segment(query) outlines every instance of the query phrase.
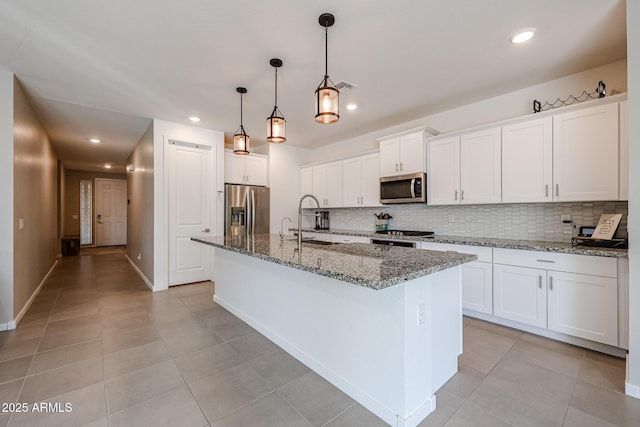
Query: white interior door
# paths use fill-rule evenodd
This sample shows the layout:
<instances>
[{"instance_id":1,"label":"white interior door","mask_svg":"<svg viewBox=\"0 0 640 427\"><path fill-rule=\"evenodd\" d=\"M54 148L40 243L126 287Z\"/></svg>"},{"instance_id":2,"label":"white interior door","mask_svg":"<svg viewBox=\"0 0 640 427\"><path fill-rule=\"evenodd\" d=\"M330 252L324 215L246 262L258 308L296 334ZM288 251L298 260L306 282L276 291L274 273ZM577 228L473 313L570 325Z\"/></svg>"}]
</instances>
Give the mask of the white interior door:
<instances>
[{"instance_id":1,"label":"white interior door","mask_svg":"<svg viewBox=\"0 0 640 427\"><path fill-rule=\"evenodd\" d=\"M96 246L126 245L127 241L127 189L126 180L105 179L97 178L96 181Z\"/></svg>"},{"instance_id":2,"label":"white interior door","mask_svg":"<svg viewBox=\"0 0 640 427\"><path fill-rule=\"evenodd\" d=\"M169 140L168 148L169 164L169 286L202 281L210 279L210 247L190 240L193 236L207 237L213 234L212 226L213 222L212 195L212 174L216 154L211 146L173 140Z\"/></svg>"}]
</instances>

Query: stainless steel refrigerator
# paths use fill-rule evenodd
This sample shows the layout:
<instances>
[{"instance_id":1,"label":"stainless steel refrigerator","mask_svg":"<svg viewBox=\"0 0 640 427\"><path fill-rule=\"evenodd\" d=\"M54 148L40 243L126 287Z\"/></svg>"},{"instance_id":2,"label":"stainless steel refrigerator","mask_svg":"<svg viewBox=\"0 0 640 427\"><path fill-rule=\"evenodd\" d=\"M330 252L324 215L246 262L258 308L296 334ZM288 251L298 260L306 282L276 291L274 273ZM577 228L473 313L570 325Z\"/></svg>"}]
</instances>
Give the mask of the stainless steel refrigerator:
<instances>
[{"instance_id":1,"label":"stainless steel refrigerator","mask_svg":"<svg viewBox=\"0 0 640 427\"><path fill-rule=\"evenodd\" d=\"M270 189L267 187L225 184L225 235L229 236L233 236L249 234L268 233L270 224Z\"/></svg>"}]
</instances>

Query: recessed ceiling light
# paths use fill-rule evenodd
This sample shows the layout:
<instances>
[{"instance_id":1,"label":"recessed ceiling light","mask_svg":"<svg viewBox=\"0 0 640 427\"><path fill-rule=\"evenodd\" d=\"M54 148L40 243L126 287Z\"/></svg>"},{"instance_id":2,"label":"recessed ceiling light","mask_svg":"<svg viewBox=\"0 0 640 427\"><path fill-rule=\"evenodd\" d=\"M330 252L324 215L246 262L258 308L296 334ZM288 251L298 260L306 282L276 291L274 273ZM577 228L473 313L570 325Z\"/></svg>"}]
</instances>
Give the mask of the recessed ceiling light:
<instances>
[{"instance_id":1,"label":"recessed ceiling light","mask_svg":"<svg viewBox=\"0 0 640 427\"><path fill-rule=\"evenodd\" d=\"M189 118L190 121L195 122L199 122L200 120L200 118L196 116L193 116Z\"/></svg>"},{"instance_id":2,"label":"recessed ceiling light","mask_svg":"<svg viewBox=\"0 0 640 427\"><path fill-rule=\"evenodd\" d=\"M100 140L100 139L95 138L91 138L90 141L91 142L95 144L102 142Z\"/></svg>"},{"instance_id":3,"label":"recessed ceiling light","mask_svg":"<svg viewBox=\"0 0 640 427\"><path fill-rule=\"evenodd\" d=\"M358 105L354 103L350 103L346 105L347 110L351 110L352 111L357 109L358 107Z\"/></svg>"},{"instance_id":4,"label":"recessed ceiling light","mask_svg":"<svg viewBox=\"0 0 640 427\"><path fill-rule=\"evenodd\" d=\"M110 169L112 167L111 164L106 163L105 165L104 163L104 167L107 169Z\"/></svg>"},{"instance_id":5,"label":"recessed ceiling light","mask_svg":"<svg viewBox=\"0 0 640 427\"><path fill-rule=\"evenodd\" d=\"M511 42L515 44L518 44L523 43L530 40L534 35L534 31L532 30L523 30L511 38Z\"/></svg>"}]
</instances>

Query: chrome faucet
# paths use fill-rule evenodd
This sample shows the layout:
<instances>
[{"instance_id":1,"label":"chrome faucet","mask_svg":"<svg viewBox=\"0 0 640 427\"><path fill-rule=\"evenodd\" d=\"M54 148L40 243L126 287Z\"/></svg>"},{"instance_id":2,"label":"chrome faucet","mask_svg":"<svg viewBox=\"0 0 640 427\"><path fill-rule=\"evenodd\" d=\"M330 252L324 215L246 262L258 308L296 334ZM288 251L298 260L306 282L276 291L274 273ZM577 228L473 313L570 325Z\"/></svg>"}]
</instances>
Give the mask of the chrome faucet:
<instances>
[{"instance_id":1,"label":"chrome faucet","mask_svg":"<svg viewBox=\"0 0 640 427\"><path fill-rule=\"evenodd\" d=\"M281 222L281 226L279 234L280 238L280 240L282 240L284 239L283 224L284 220L288 220L291 225L291 220L290 218L285 216L285 217L282 218Z\"/></svg>"},{"instance_id":2,"label":"chrome faucet","mask_svg":"<svg viewBox=\"0 0 640 427\"><path fill-rule=\"evenodd\" d=\"M314 195L310 194L306 194L301 197L301 198L299 202L298 217L298 247L301 247L302 241L302 224L301 226L303 213L302 210L302 204L304 200L305 199L309 197L316 201L317 207L320 208L320 205L318 200ZM315 213L314 216L316 215Z\"/></svg>"}]
</instances>

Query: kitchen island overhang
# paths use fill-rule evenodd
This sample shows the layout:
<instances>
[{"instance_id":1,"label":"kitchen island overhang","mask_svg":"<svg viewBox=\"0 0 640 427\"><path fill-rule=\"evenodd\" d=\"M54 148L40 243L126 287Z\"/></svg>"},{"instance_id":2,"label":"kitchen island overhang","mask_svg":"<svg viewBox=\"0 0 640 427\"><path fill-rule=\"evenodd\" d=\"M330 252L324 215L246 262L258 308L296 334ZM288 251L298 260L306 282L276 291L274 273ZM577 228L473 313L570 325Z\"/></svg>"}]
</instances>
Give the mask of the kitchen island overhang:
<instances>
[{"instance_id":1,"label":"kitchen island overhang","mask_svg":"<svg viewBox=\"0 0 640 427\"><path fill-rule=\"evenodd\" d=\"M215 247L215 301L250 325L389 424L414 427L435 409L435 393L457 370L457 357L462 351L462 327L460 265L475 259L474 255L425 251L409 248L387 247L355 243L320 247L306 243L299 249L296 241L281 241L277 235L257 235L246 237L218 237L194 240Z\"/></svg>"}]
</instances>

